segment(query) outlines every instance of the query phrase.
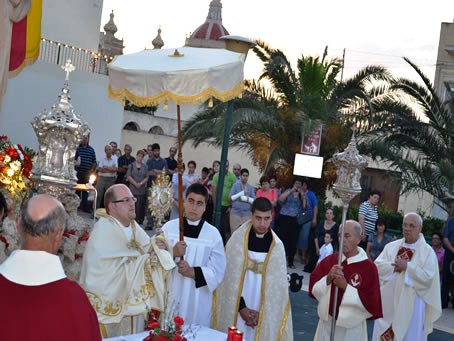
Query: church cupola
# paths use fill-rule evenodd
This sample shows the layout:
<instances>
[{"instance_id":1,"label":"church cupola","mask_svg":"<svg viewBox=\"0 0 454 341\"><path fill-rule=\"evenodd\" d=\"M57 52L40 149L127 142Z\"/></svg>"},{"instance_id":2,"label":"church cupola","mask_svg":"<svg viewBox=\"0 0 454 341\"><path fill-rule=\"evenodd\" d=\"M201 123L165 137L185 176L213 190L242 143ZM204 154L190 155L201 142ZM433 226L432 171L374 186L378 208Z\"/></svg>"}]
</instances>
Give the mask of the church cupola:
<instances>
[{"instance_id":1,"label":"church cupola","mask_svg":"<svg viewBox=\"0 0 454 341\"><path fill-rule=\"evenodd\" d=\"M186 40L185 46L195 47L214 48L225 48L225 42L217 40L222 36L229 35L228 31L222 24L222 5L220 0L212 0L209 6L209 10L208 15L205 22L194 31Z\"/></svg>"},{"instance_id":2,"label":"church cupola","mask_svg":"<svg viewBox=\"0 0 454 341\"><path fill-rule=\"evenodd\" d=\"M118 29L114 22L114 14L112 9L110 16L110 20L103 26L105 33L100 31L100 37L98 50L103 55L110 57L123 54L123 47L124 49L123 39L119 39L115 37L115 33L119 30Z\"/></svg>"},{"instance_id":3,"label":"church cupola","mask_svg":"<svg viewBox=\"0 0 454 341\"><path fill-rule=\"evenodd\" d=\"M111 34L113 37L117 31L118 30L116 25L115 24L113 19L114 17L113 9L110 15L110 19L106 25L104 25L104 32L105 30L106 34Z\"/></svg>"},{"instance_id":4,"label":"church cupola","mask_svg":"<svg viewBox=\"0 0 454 341\"><path fill-rule=\"evenodd\" d=\"M152 40L152 44L154 49L161 49L164 45L164 41L162 40L161 33L161 28L159 28L157 32L158 32L157 36Z\"/></svg>"}]
</instances>

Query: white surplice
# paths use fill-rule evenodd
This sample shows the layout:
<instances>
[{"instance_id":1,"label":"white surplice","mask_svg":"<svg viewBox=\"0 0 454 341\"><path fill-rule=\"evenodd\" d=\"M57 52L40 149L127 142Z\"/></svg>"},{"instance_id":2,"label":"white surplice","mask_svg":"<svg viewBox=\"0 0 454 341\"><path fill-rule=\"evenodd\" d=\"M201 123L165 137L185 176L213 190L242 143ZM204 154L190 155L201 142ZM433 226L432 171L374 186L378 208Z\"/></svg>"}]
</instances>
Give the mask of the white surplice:
<instances>
[{"instance_id":1,"label":"white surplice","mask_svg":"<svg viewBox=\"0 0 454 341\"><path fill-rule=\"evenodd\" d=\"M184 318L186 324L198 324L209 327L211 318L212 294L222 280L224 275L226 264L226 260L222 238L218 230L213 226L206 222L203 225L198 238L192 238L184 237L184 240L187 245L186 252L183 259L192 267L200 267L203 273L207 285L202 287L196 288L194 279L185 277L178 273L177 269L173 269L172 284L172 289L173 298L179 314ZM179 240L179 220L175 219L168 222L162 227L166 238L173 247ZM179 261L178 257L175 261Z\"/></svg>"},{"instance_id":2,"label":"white surplice","mask_svg":"<svg viewBox=\"0 0 454 341\"><path fill-rule=\"evenodd\" d=\"M99 219L90 235L84 253L81 272L80 283L86 292L92 305L95 309L100 323L106 325L120 324L125 317L142 315L143 316L152 309L164 312L167 304L167 294L171 269L175 266L171 255L168 251L159 249L156 244L136 222L132 221L130 227L125 227L112 217L107 216ZM124 328L115 328L114 334L124 333Z\"/></svg>"},{"instance_id":3,"label":"white surplice","mask_svg":"<svg viewBox=\"0 0 454 341\"><path fill-rule=\"evenodd\" d=\"M261 288L262 284L262 274L257 273L252 271L246 271L244 280L243 285L242 296L245 301L248 308L256 311L260 311L261 294L260 290L256 289ZM251 341L255 339L256 328L252 328L247 326L245 322L242 318L238 318L237 323L237 328L244 332L243 340L247 341ZM248 250L248 255L249 259L257 263L264 263L267 253L261 252L256 252Z\"/></svg>"},{"instance_id":4,"label":"white surplice","mask_svg":"<svg viewBox=\"0 0 454 341\"><path fill-rule=\"evenodd\" d=\"M433 324L441 315L441 303L437 257L432 248L426 243L424 236L420 234L418 241L410 245L405 243L403 238L386 245L383 251L375 261L379 273L383 310L383 318L376 321L374 327L373 340L379 340L382 333L392 325L396 341L405 340L426 340L433 329ZM413 249L414 253L412 260L408 262L406 271L399 273L394 272L394 263L399 249L401 246Z\"/></svg>"}]
</instances>

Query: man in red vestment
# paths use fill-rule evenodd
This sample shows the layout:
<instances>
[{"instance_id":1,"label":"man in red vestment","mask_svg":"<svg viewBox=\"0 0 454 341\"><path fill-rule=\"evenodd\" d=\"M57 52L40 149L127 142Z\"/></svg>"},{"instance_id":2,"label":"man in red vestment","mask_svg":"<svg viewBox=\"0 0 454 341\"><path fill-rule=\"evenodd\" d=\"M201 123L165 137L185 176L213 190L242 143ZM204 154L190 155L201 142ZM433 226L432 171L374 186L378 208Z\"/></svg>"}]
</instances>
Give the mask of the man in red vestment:
<instances>
[{"instance_id":1,"label":"man in red vestment","mask_svg":"<svg viewBox=\"0 0 454 341\"><path fill-rule=\"evenodd\" d=\"M339 287L336 319L335 340L367 340L367 330L366 319L373 319L382 318L382 309L377 268L368 258L364 250L358 246L361 240L361 226L357 221L349 220L345 223L342 263L341 267L338 264L338 253L329 256L319 263L310 276L309 295L318 300L318 308L319 322L314 340L330 340L331 323L333 312L334 294L335 286Z\"/></svg>"},{"instance_id":2,"label":"man in red vestment","mask_svg":"<svg viewBox=\"0 0 454 341\"><path fill-rule=\"evenodd\" d=\"M72 340L77 341L101 340L100 331L96 314L85 293L77 283L67 278L65 274L59 258L56 254L59 249L66 222L66 213L61 203L53 197L46 195L39 195L32 198L24 205L18 224L18 228L21 235L22 245L20 250L16 250L0 266L0 340Z\"/></svg>"}]
</instances>

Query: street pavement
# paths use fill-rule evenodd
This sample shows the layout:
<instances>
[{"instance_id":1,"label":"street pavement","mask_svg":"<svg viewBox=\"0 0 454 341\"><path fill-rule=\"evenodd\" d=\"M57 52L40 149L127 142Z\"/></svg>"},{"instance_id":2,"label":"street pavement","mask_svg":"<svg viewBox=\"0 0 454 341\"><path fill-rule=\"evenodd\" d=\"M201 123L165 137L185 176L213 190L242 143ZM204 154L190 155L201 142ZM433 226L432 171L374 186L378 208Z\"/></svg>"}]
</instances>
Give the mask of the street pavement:
<instances>
[{"instance_id":1,"label":"street pavement","mask_svg":"<svg viewBox=\"0 0 454 341\"><path fill-rule=\"evenodd\" d=\"M303 265L297 261L295 261L295 269L287 269L288 273L296 272L297 273L304 276L303 281L303 285L301 291L297 293L290 292L290 296L292 307L292 312L294 336L294 341L300 341L313 340L318 322L317 307L317 301L308 297L308 287L310 274L303 271ZM443 308L442 315L435 323L433 332L428 337L428 341L439 341L454 340L454 309L449 308L444 310ZM373 321L368 321L367 325L369 340L372 340Z\"/></svg>"}]
</instances>

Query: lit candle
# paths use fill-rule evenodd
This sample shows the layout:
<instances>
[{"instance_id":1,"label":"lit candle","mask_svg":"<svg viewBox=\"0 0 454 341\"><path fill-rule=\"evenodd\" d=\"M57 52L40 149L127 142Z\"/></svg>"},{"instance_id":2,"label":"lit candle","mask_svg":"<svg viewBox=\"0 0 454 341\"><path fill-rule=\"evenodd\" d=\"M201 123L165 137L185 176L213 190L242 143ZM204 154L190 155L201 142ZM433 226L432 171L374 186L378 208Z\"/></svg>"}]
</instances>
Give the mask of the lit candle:
<instances>
[{"instance_id":1,"label":"lit candle","mask_svg":"<svg viewBox=\"0 0 454 341\"><path fill-rule=\"evenodd\" d=\"M237 329L234 333L233 337L233 341L242 341L243 339L243 332L238 330Z\"/></svg>"},{"instance_id":2,"label":"lit candle","mask_svg":"<svg viewBox=\"0 0 454 341\"><path fill-rule=\"evenodd\" d=\"M233 341L234 332L238 329L234 326L230 326L228 329L228 336L227 341Z\"/></svg>"}]
</instances>

